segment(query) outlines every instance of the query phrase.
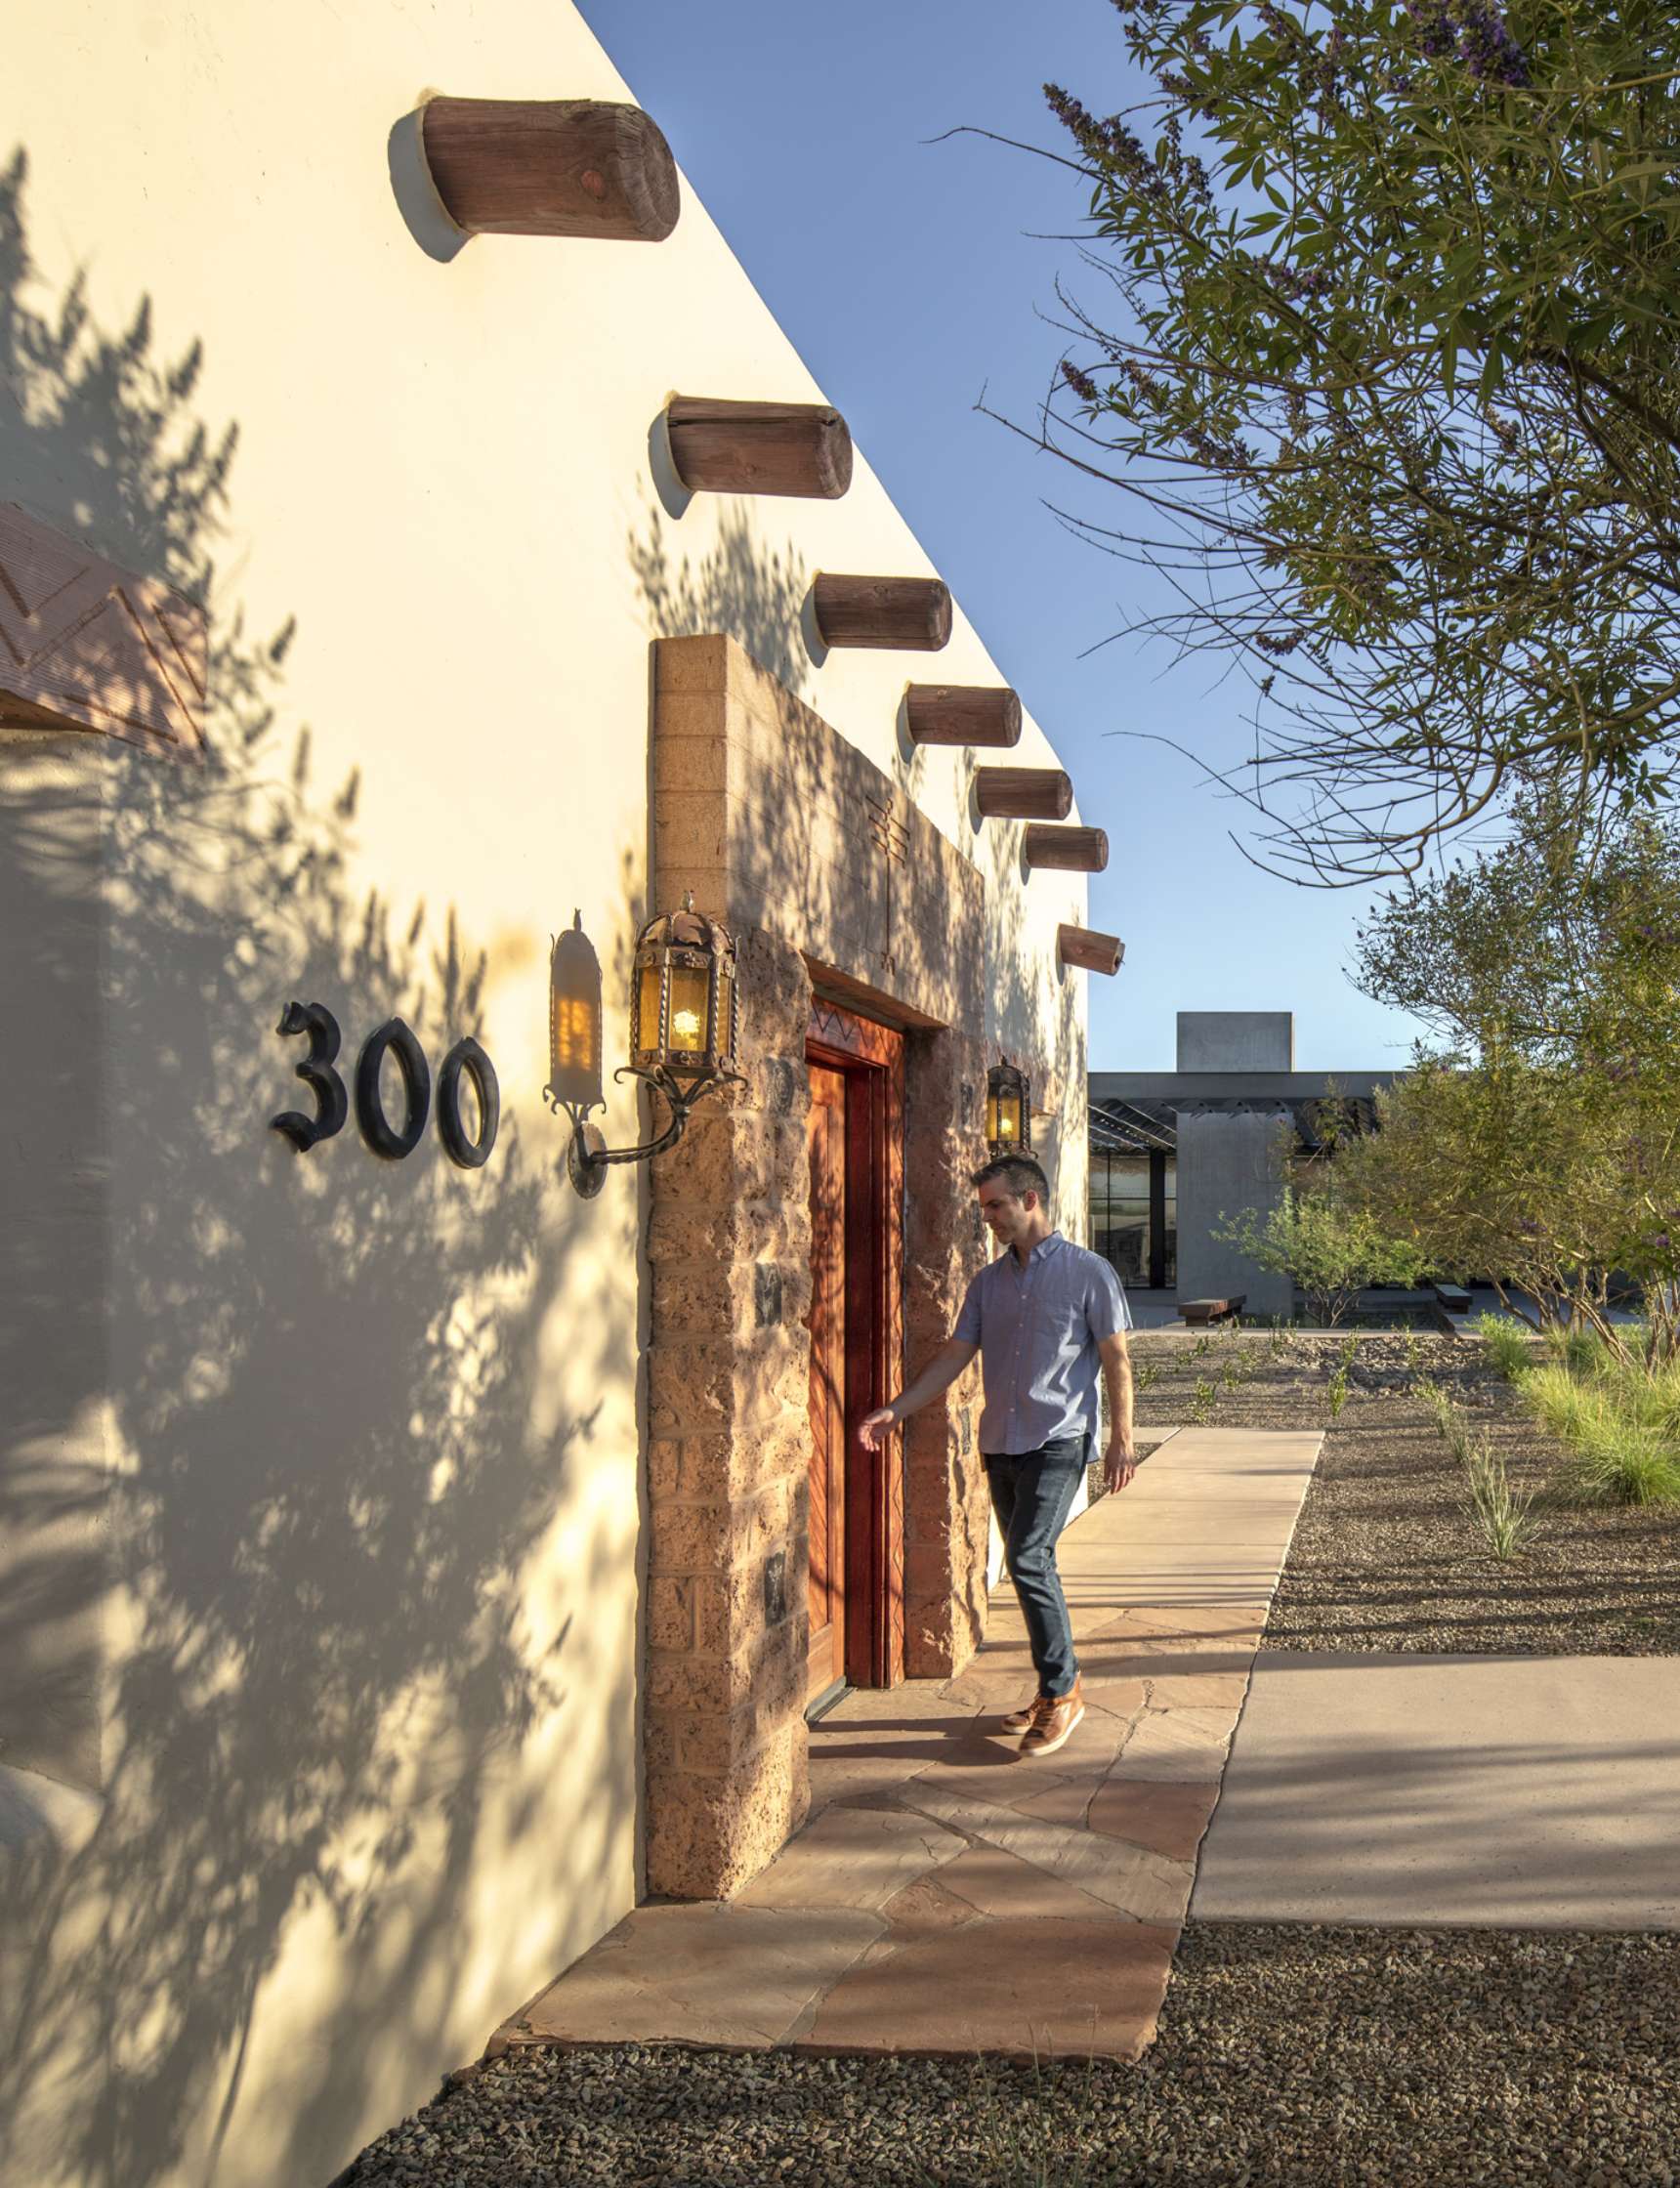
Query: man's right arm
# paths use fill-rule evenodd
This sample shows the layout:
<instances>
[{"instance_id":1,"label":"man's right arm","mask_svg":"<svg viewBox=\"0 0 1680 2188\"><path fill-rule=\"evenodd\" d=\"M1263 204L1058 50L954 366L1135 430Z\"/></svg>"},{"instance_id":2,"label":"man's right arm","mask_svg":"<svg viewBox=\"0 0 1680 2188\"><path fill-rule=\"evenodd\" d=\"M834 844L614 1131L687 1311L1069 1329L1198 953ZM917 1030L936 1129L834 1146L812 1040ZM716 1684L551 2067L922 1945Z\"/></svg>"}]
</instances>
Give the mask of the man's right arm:
<instances>
[{"instance_id":1,"label":"man's right arm","mask_svg":"<svg viewBox=\"0 0 1680 2188\"><path fill-rule=\"evenodd\" d=\"M979 1350L978 1344L955 1336L947 1340L925 1368L886 1407L870 1412L859 1426L859 1439L864 1449L877 1450L894 1427L945 1391L974 1360Z\"/></svg>"}]
</instances>

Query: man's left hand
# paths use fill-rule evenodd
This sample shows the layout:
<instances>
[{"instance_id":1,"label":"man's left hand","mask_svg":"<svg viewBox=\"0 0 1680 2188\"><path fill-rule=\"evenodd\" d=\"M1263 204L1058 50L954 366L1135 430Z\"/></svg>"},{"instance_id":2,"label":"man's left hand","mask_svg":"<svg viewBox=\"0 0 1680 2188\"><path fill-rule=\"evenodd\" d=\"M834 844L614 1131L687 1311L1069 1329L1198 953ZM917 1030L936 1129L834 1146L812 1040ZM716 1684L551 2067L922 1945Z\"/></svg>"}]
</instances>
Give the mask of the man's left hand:
<instances>
[{"instance_id":1,"label":"man's left hand","mask_svg":"<svg viewBox=\"0 0 1680 2188\"><path fill-rule=\"evenodd\" d=\"M1137 1468L1135 1444L1131 1438L1123 1438L1116 1436L1109 1443L1104 1459L1104 1475L1106 1488L1111 1493L1125 1489L1133 1479Z\"/></svg>"}]
</instances>

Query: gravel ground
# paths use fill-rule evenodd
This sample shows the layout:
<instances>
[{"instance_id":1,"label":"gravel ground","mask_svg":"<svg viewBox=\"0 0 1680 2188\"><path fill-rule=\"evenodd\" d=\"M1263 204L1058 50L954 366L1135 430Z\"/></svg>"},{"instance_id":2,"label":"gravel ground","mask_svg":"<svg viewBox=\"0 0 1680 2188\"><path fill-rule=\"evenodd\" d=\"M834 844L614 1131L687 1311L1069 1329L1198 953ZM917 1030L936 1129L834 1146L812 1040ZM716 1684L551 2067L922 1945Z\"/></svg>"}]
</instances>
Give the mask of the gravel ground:
<instances>
[{"instance_id":1,"label":"gravel ground","mask_svg":"<svg viewBox=\"0 0 1680 2188\"><path fill-rule=\"evenodd\" d=\"M496 2062L375 2143L344 2178L347 2188L567 2188L584 2182L759 2188L765 2183L1076 2188L1102 2183L1367 2183L1396 2188L1450 2183L1567 2183L1588 2188L1668 2188L1680 2160L1680 1937L1192 1925L1184 1934L1157 2042L1136 2068L1087 2061L1034 2069L983 2061L819 2059L781 2052L744 2056L657 2045L522 2052Z\"/></svg>"},{"instance_id":2,"label":"gravel ground","mask_svg":"<svg viewBox=\"0 0 1680 2188\"><path fill-rule=\"evenodd\" d=\"M1325 1394L1346 1340L1293 1335L1278 1353L1265 1331L1220 1332L1207 1347L1138 1339L1136 1355L1149 1381L1138 1406L1139 1425L1189 1421L1197 1404L1211 1426L1325 1427L1325 1446L1305 1501L1262 1645L1266 1650L1413 1651L1428 1653L1680 1654L1680 1513L1556 1502L1527 1557L1505 1563L1491 1558L1463 1509L1460 1472L1412 1386L1424 1374L1446 1387L1504 1458L1511 1482L1558 1485L1563 1451L1522 1409L1511 1387L1461 1338L1361 1334L1349 1371L1346 1402L1332 1422Z\"/></svg>"},{"instance_id":3,"label":"gravel ground","mask_svg":"<svg viewBox=\"0 0 1680 2188\"><path fill-rule=\"evenodd\" d=\"M373 2144L333 2188L567 2188L592 2182L687 2188L1098 2188L1098 2184L1368 2184L1372 2187L1675 2188L1680 2167L1680 1935L1190 1924L1182 1935L1156 2042L1135 2068L1099 2060L1018 2068L994 2060L842 2059L635 2045L518 2051L455 2081L435 2103ZM1561 1455L1470 1347L1450 1338L1361 1336L1340 1416L1330 1422L1325 1393L1344 1341L1246 1331L1197 1343L1140 1340L1140 1428L1203 1418L1214 1424L1328 1429L1263 1645L1271 1649L1680 1652L1680 1530L1673 1515L1559 1506L1540 1547L1515 1567L1491 1560L1462 1513L1455 1468L1411 1383L1422 1372L1447 1385L1497 1444L1516 1481L1551 1476Z\"/></svg>"}]
</instances>

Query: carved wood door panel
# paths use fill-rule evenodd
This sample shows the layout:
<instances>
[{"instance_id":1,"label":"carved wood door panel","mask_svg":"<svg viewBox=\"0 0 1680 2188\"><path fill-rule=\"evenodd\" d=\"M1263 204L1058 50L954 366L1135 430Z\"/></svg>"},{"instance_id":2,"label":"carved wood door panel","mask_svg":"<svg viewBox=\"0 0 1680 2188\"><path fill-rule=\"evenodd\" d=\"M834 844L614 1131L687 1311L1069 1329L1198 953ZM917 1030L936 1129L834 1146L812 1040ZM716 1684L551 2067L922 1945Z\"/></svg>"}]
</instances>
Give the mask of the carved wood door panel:
<instances>
[{"instance_id":1,"label":"carved wood door panel","mask_svg":"<svg viewBox=\"0 0 1680 2188\"><path fill-rule=\"evenodd\" d=\"M809 1031L813 1237L811 1554L812 1695L844 1678L854 1686L897 1684L903 1676L903 1507L902 1436L896 1433L879 1452L865 1453L855 1441L859 1421L895 1393L903 1382L903 1055L902 1034L855 1013L819 1001Z\"/></svg>"}]
</instances>

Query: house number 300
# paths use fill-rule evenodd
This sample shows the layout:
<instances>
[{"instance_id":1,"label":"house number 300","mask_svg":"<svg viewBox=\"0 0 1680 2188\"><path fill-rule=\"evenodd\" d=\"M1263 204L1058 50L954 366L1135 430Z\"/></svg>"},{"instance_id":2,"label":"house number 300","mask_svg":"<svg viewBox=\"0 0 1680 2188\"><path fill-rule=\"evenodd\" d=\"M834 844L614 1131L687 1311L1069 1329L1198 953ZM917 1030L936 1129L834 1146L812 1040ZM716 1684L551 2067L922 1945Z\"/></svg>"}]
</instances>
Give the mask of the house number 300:
<instances>
[{"instance_id":1,"label":"house number 300","mask_svg":"<svg viewBox=\"0 0 1680 2188\"><path fill-rule=\"evenodd\" d=\"M399 1160L412 1152L423 1134L431 1102L431 1074L420 1043L404 1021L395 1017L376 1030L363 1044L355 1072L355 1102L358 1125L367 1146L380 1156ZM293 1068L315 1098L315 1115L290 1110L273 1117L270 1122L302 1153L341 1131L349 1115L350 1097L335 1066L342 1036L335 1017L322 1004L288 1002L276 1028L280 1035L306 1037L309 1052ZM450 1048L438 1076L437 1103L439 1133L452 1161L465 1168L483 1167L493 1148L499 1125L499 1086L491 1060L477 1041L467 1036ZM399 1129L386 1114L380 1072L388 1052L397 1059L404 1086L404 1114ZM464 1073L474 1080L479 1114L477 1136L468 1136L461 1109L461 1079Z\"/></svg>"}]
</instances>

